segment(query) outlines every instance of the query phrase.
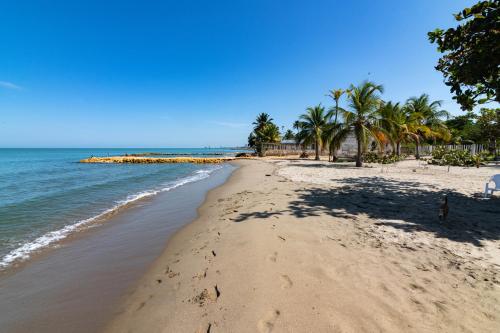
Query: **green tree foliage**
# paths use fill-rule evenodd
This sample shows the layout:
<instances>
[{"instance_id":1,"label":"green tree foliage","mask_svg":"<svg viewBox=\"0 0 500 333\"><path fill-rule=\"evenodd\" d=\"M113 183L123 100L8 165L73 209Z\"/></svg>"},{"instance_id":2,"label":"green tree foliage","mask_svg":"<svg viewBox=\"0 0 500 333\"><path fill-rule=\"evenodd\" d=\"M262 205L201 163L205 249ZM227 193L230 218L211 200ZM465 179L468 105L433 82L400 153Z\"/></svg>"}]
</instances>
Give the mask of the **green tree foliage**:
<instances>
[{"instance_id":1,"label":"green tree foliage","mask_svg":"<svg viewBox=\"0 0 500 333\"><path fill-rule=\"evenodd\" d=\"M273 123L269 123L265 125L260 129L261 130L256 131L256 135L259 141L263 143L275 143L280 142L280 134L279 127Z\"/></svg>"},{"instance_id":2,"label":"green tree foliage","mask_svg":"<svg viewBox=\"0 0 500 333\"><path fill-rule=\"evenodd\" d=\"M344 124L339 122L331 121L326 124L323 130L322 139L323 144L329 148L329 159L331 155L331 161L334 162L337 160L336 152L340 149L342 144L347 138L350 132L350 128Z\"/></svg>"},{"instance_id":3,"label":"green tree foliage","mask_svg":"<svg viewBox=\"0 0 500 333\"><path fill-rule=\"evenodd\" d=\"M388 136L389 140L392 145L393 149L397 156L400 156L401 144L407 141L411 138L414 138L415 134L410 131L410 128L407 123L409 118L407 115L405 108L401 107L399 103L394 103L390 101L382 104L379 110L380 120L380 125Z\"/></svg>"},{"instance_id":4,"label":"green tree foliage","mask_svg":"<svg viewBox=\"0 0 500 333\"><path fill-rule=\"evenodd\" d=\"M263 129L264 126L273 122L273 120L268 113L260 113L257 117L255 121L253 123L254 127L254 131L258 131Z\"/></svg>"},{"instance_id":5,"label":"green tree foliage","mask_svg":"<svg viewBox=\"0 0 500 333\"><path fill-rule=\"evenodd\" d=\"M248 143L249 147L254 148L259 155L264 155L263 146L264 143L273 143L280 142L280 134L278 126L274 124L272 119L269 114L265 113L260 113L257 117L255 121L253 122L254 128L253 132L249 135L248 139Z\"/></svg>"},{"instance_id":6,"label":"green tree foliage","mask_svg":"<svg viewBox=\"0 0 500 333\"><path fill-rule=\"evenodd\" d=\"M480 114L477 120L477 124L479 128L484 139L488 142L490 153L496 155L497 138L500 138L500 108L492 109L483 108L480 110Z\"/></svg>"},{"instance_id":7,"label":"green tree foliage","mask_svg":"<svg viewBox=\"0 0 500 333\"><path fill-rule=\"evenodd\" d=\"M422 141L423 140L427 139L434 143L439 139L447 142L451 137L450 133L443 120L443 118L448 118L449 115L447 111L439 109L442 103L441 101L430 101L428 94L423 94L418 97L412 97L408 99L405 105L405 109L407 113L407 118L406 123L409 129L409 132L412 133L416 147L415 157L419 160L419 146Z\"/></svg>"},{"instance_id":8,"label":"green tree foliage","mask_svg":"<svg viewBox=\"0 0 500 333\"><path fill-rule=\"evenodd\" d=\"M334 100L335 104L335 105L330 111L335 113L333 114L335 114L333 122L335 124L337 124L339 109L339 101L343 94L344 95L348 91L341 89L335 89L329 91L329 95L328 96L332 98Z\"/></svg>"},{"instance_id":9,"label":"green tree foliage","mask_svg":"<svg viewBox=\"0 0 500 333\"><path fill-rule=\"evenodd\" d=\"M330 109L330 113L334 120L330 123L325 131L324 138L325 143L329 146L329 158L333 162L337 160L336 152L340 148L342 143L347 138L348 132L347 128L343 124L339 124L338 119L339 111L343 110L339 105L340 98L345 94L349 92L348 90L340 89L334 89L330 90L328 96L333 99L335 105Z\"/></svg>"},{"instance_id":10,"label":"green tree foliage","mask_svg":"<svg viewBox=\"0 0 500 333\"><path fill-rule=\"evenodd\" d=\"M490 150L492 151L496 145L497 140L500 136L500 109L494 109L482 108L479 113L479 115L469 112L464 115L457 116L446 121L446 126L450 129L452 137L452 142L459 144L472 144L470 143L487 144L490 146Z\"/></svg>"},{"instance_id":11,"label":"green tree foliage","mask_svg":"<svg viewBox=\"0 0 500 333\"><path fill-rule=\"evenodd\" d=\"M461 22L456 28L451 28L446 30L438 29L428 33L429 41L438 45L438 51L443 54L435 68L443 73L446 83L463 110L471 110L475 105L493 101L500 102L500 11L499 7L500 1L496 0L481 1L470 8L465 8L462 12L455 14L456 21Z\"/></svg>"},{"instance_id":12,"label":"green tree foliage","mask_svg":"<svg viewBox=\"0 0 500 333\"><path fill-rule=\"evenodd\" d=\"M320 159L319 152L323 144L323 132L327 126L330 114L325 112L325 108L320 105L315 106L307 108L306 113L299 116L300 121L299 125L300 131L298 135L302 143L306 145L309 144L314 143L315 149L315 159L318 160Z\"/></svg>"},{"instance_id":13,"label":"green tree foliage","mask_svg":"<svg viewBox=\"0 0 500 333\"><path fill-rule=\"evenodd\" d=\"M351 85L348 93L349 109L341 112L346 125L352 128L357 141L357 146L356 167L362 167L362 156L370 138L374 138L378 142L380 137L376 135L384 130L379 125L378 111L382 102L378 93L383 93L383 86L369 81L365 81L358 86Z\"/></svg>"},{"instance_id":14,"label":"green tree foliage","mask_svg":"<svg viewBox=\"0 0 500 333\"><path fill-rule=\"evenodd\" d=\"M457 116L449 119L445 121L445 125L447 126L450 131L451 137L451 142L458 144L464 144L479 143L482 141L481 137L481 133L479 128L476 123L477 115L472 112L467 112L466 114Z\"/></svg>"},{"instance_id":15,"label":"green tree foliage","mask_svg":"<svg viewBox=\"0 0 500 333\"><path fill-rule=\"evenodd\" d=\"M295 135L292 130L288 129L283 136L283 140L295 140Z\"/></svg>"}]
</instances>

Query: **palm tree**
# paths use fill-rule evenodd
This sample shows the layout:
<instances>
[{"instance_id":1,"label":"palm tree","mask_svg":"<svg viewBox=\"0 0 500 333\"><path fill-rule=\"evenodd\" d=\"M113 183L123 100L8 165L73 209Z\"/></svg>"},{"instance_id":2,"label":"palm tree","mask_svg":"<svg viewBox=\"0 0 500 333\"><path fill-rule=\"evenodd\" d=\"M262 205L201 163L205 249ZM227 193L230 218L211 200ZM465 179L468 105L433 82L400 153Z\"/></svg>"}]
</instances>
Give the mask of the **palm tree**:
<instances>
[{"instance_id":1,"label":"palm tree","mask_svg":"<svg viewBox=\"0 0 500 333\"><path fill-rule=\"evenodd\" d=\"M257 117L255 121L253 123L255 132L256 131L262 130L263 127L267 124L272 123L273 119L271 118L269 114L265 113L260 113Z\"/></svg>"},{"instance_id":2,"label":"palm tree","mask_svg":"<svg viewBox=\"0 0 500 333\"><path fill-rule=\"evenodd\" d=\"M384 130L379 125L378 111L381 101L378 93L383 93L383 86L369 81L365 81L358 86L351 85L349 90L348 97L350 110L343 110L342 113L345 123L353 129L357 142L357 146L356 167L362 167L362 155L370 137L372 137L378 142L379 140L377 134Z\"/></svg>"},{"instance_id":3,"label":"palm tree","mask_svg":"<svg viewBox=\"0 0 500 333\"><path fill-rule=\"evenodd\" d=\"M283 136L283 139L286 140L293 140L295 139L295 135L292 130L288 129Z\"/></svg>"},{"instance_id":4,"label":"palm tree","mask_svg":"<svg viewBox=\"0 0 500 333\"><path fill-rule=\"evenodd\" d=\"M293 128L297 130L297 134L300 130L301 123L300 120L296 120L293 124Z\"/></svg>"},{"instance_id":5,"label":"palm tree","mask_svg":"<svg viewBox=\"0 0 500 333\"><path fill-rule=\"evenodd\" d=\"M401 144L410 138L414 139L416 134L412 132L412 127L410 123L408 115L405 108L401 107L399 103L388 102L383 104L382 104L379 110L380 117L380 125L387 134L393 149L393 152L399 156L401 152Z\"/></svg>"},{"instance_id":6,"label":"palm tree","mask_svg":"<svg viewBox=\"0 0 500 333\"><path fill-rule=\"evenodd\" d=\"M323 143L329 147L329 160L331 155L331 161L334 162L337 160L336 153L340 148L342 144L346 139L350 132L350 128L341 123L330 122L326 124L323 133Z\"/></svg>"},{"instance_id":7,"label":"palm tree","mask_svg":"<svg viewBox=\"0 0 500 333\"><path fill-rule=\"evenodd\" d=\"M348 90L338 89L333 89L335 90L330 90L328 96L332 98L335 102L335 107L330 109L330 115L336 114L333 121L328 128L325 139L328 144L329 150L329 161L331 155L331 160L332 162L336 161L336 152L340 147L343 141L345 141L346 137L345 133L337 133L343 126L337 126L338 122L338 114L341 109L339 106L339 101L343 94L348 92Z\"/></svg>"},{"instance_id":8,"label":"palm tree","mask_svg":"<svg viewBox=\"0 0 500 333\"><path fill-rule=\"evenodd\" d=\"M248 137L248 146L251 148L255 148L257 143L257 138L254 132L251 132Z\"/></svg>"},{"instance_id":9,"label":"palm tree","mask_svg":"<svg viewBox=\"0 0 500 333\"><path fill-rule=\"evenodd\" d=\"M264 143L273 143L280 142L280 132L278 126L273 123L268 123L263 126L260 130L256 131L257 136L263 144Z\"/></svg>"},{"instance_id":10,"label":"palm tree","mask_svg":"<svg viewBox=\"0 0 500 333\"><path fill-rule=\"evenodd\" d=\"M250 135L248 139L249 144L253 144L257 153L260 155L264 155L263 148L263 143L270 142L276 142L280 140L274 141L275 137L276 131L279 138L279 128L272 122L273 120L268 113L260 113L256 119L253 123L254 127L254 131Z\"/></svg>"},{"instance_id":11,"label":"palm tree","mask_svg":"<svg viewBox=\"0 0 500 333\"><path fill-rule=\"evenodd\" d=\"M407 124L414 134L414 139L416 147L415 152L416 159L420 159L419 148L421 139L432 139L435 143L437 139L449 140L451 136L445 124L441 119L445 117L448 118L449 114L446 110L437 110L442 106L442 101L430 101L428 94L423 94L418 97L412 97L407 100L405 108L408 115Z\"/></svg>"},{"instance_id":12,"label":"palm tree","mask_svg":"<svg viewBox=\"0 0 500 333\"><path fill-rule=\"evenodd\" d=\"M300 122L299 126L301 130L298 136L300 138L304 145L314 142L315 148L315 160L320 160L319 154L323 141L323 131L324 131L330 116L329 114L325 113L325 108L320 104L314 107L310 107L306 109L306 113L299 116Z\"/></svg>"},{"instance_id":13,"label":"palm tree","mask_svg":"<svg viewBox=\"0 0 500 333\"><path fill-rule=\"evenodd\" d=\"M328 91L330 92L328 96L332 98L335 102L335 107L332 111L334 110L335 112L334 124L336 124L337 123L339 107L339 101L341 97L344 93L349 92L342 89L336 89Z\"/></svg>"}]
</instances>

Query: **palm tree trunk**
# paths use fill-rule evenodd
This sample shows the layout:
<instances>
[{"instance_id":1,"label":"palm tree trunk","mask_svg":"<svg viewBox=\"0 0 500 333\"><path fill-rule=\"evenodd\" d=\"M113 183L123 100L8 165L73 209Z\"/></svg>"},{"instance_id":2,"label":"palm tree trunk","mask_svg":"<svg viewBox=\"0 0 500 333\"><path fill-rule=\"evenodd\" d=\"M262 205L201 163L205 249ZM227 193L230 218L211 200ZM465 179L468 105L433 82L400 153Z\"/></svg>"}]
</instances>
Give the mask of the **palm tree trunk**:
<instances>
[{"instance_id":1,"label":"palm tree trunk","mask_svg":"<svg viewBox=\"0 0 500 333\"><path fill-rule=\"evenodd\" d=\"M335 126L337 124L338 110L338 99L336 99L335 102L336 102L335 113L335 118L334 122Z\"/></svg>"},{"instance_id":2,"label":"palm tree trunk","mask_svg":"<svg viewBox=\"0 0 500 333\"><path fill-rule=\"evenodd\" d=\"M417 160L420 159L419 150L419 140L416 140L415 157Z\"/></svg>"},{"instance_id":3,"label":"palm tree trunk","mask_svg":"<svg viewBox=\"0 0 500 333\"><path fill-rule=\"evenodd\" d=\"M356 163L356 167L362 167L362 145L361 138L359 137L357 137L357 150Z\"/></svg>"},{"instance_id":4,"label":"palm tree trunk","mask_svg":"<svg viewBox=\"0 0 500 333\"><path fill-rule=\"evenodd\" d=\"M400 156L401 152L400 151L401 146L400 148L400 142L398 141L396 145L396 152L397 156Z\"/></svg>"},{"instance_id":5,"label":"palm tree trunk","mask_svg":"<svg viewBox=\"0 0 500 333\"><path fill-rule=\"evenodd\" d=\"M317 138L315 141L315 160L320 160L319 153L319 141Z\"/></svg>"}]
</instances>

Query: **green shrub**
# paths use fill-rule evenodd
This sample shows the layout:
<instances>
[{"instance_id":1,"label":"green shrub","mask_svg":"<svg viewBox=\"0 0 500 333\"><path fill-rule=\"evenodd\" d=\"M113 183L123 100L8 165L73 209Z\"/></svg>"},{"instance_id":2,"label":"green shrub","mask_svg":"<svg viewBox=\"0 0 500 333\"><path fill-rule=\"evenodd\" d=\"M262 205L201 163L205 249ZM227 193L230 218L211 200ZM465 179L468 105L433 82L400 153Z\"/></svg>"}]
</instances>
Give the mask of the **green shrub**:
<instances>
[{"instance_id":1,"label":"green shrub","mask_svg":"<svg viewBox=\"0 0 500 333\"><path fill-rule=\"evenodd\" d=\"M372 152L368 152L363 155L363 160L368 163L370 163L391 164L405 159L407 155L403 155L403 154L399 156L395 154L389 154L379 155L378 153Z\"/></svg>"},{"instance_id":2,"label":"green shrub","mask_svg":"<svg viewBox=\"0 0 500 333\"><path fill-rule=\"evenodd\" d=\"M484 150L478 154L480 156L481 160L486 161L494 161L495 159L495 155L490 153L488 150Z\"/></svg>"},{"instance_id":3,"label":"green shrub","mask_svg":"<svg viewBox=\"0 0 500 333\"><path fill-rule=\"evenodd\" d=\"M481 155L473 155L467 150L447 150L442 147L438 147L433 150L432 155L432 159L427 163L438 165L463 166L472 166L476 165L480 163ZM479 162L477 161L479 157Z\"/></svg>"}]
</instances>

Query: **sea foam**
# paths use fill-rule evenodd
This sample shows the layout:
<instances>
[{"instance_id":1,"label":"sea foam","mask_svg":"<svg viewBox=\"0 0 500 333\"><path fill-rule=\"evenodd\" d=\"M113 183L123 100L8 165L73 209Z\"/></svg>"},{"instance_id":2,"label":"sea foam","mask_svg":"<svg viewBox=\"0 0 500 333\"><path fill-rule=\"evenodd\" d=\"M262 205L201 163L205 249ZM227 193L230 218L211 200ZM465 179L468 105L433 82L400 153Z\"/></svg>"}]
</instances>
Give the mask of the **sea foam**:
<instances>
[{"instance_id":1,"label":"sea foam","mask_svg":"<svg viewBox=\"0 0 500 333\"><path fill-rule=\"evenodd\" d=\"M15 262L27 260L35 252L64 239L74 232L80 230L85 227L89 227L92 223L113 213L138 200L156 195L162 192L166 192L174 189L189 183L195 182L209 177L211 173L222 168L221 166L216 166L209 169L196 170L191 176L185 177L172 182L165 183L160 189L143 191L126 197L124 200L117 201L115 205L103 211L96 215L89 218L77 221L57 230L49 232L33 240L23 244L5 255L0 261L0 268L5 268Z\"/></svg>"}]
</instances>

